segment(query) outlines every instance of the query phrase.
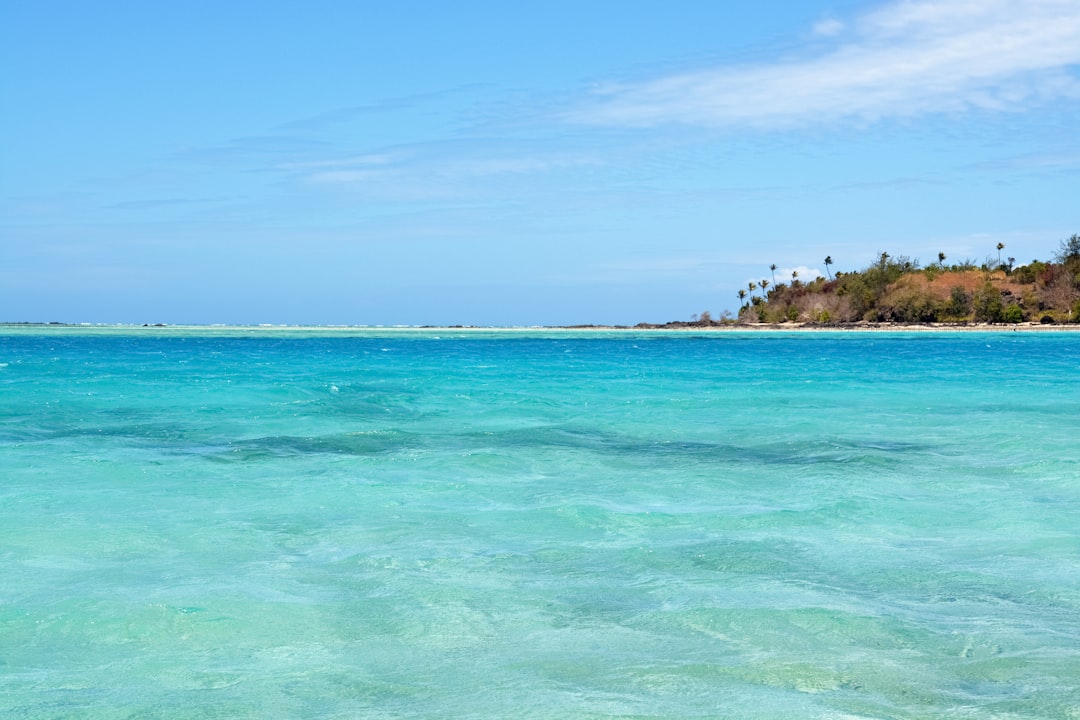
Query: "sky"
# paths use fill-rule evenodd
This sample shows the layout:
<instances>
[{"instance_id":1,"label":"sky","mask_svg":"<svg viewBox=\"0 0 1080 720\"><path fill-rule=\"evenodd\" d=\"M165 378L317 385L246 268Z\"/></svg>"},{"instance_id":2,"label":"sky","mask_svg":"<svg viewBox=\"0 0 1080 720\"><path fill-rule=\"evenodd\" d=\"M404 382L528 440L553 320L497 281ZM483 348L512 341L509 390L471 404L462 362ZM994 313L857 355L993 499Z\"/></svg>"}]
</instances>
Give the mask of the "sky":
<instances>
[{"instance_id":1,"label":"sky","mask_svg":"<svg viewBox=\"0 0 1080 720\"><path fill-rule=\"evenodd\" d=\"M1049 258L1080 222L1080 0L775 1L762 3L638 0L464 0L191 2L0 0L0 321L199 324L502 325L625 324L679 320L738 308L737 290L763 278L815 277L830 255L833 271L861 270L882 252L928 261L996 258L998 242L1019 263Z\"/></svg>"}]
</instances>

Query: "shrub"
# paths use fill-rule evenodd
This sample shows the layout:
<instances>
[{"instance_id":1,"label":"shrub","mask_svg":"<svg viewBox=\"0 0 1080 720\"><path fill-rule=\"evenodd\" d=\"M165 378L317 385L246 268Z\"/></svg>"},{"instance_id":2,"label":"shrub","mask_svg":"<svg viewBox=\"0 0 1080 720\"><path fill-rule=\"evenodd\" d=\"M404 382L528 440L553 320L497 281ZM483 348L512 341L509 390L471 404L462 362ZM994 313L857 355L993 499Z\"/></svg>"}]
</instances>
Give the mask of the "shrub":
<instances>
[{"instance_id":1,"label":"shrub","mask_svg":"<svg viewBox=\"0 0 1080 720\"><path fill-rule=\"evenodd\" d=\"M940 309L937 299L931 295L914 289L908 289L898 292L889 294L882 302L880 306L880 314L883 320L901 322L933 322L939 319Z\"/></svg>"},{"instance_id":2,"label":"shrub","mask_svg":"<svg viewBox=\"0 0 1080 720\"><path fill-rule=\"evenodd\" d=\"M1003 314L1004 321L1010 323L1018 323L1023 321L1023 309L1018 305L1013 303L1005 307Z\"/></svg>"},{"instance_id":3,"label":"shrub","mask_svg":"<svg viewBox=\"0 0 1080 720\"><path fill-rule=\"evenodd\" d=\"M973 297L974 319L979 322L993 323L1003 321L1004 308L1000 293L990 283L986 283Z\"/></svg>"},{"instance_id":4,"label":"shrub","mask_svg":"<svg viewBox=\"0 0 1080 720\"><path fill-rule=\"evenodd\" d=\"M850 305L852 314L857 317L862 317L875 307L878 297L877 293L869 285L864 273L852 273L846 275L840 280L837 295L845 299Z\"/></svg>"},{"instance_id":5,"label":"shrub","mask_svg":"<svg viewBox=\"0 0 1080 720\"><path fill-rule=\"evenodd\" d=\"M824 285L822 291L808 292L791 303L798 310L798 317L822 323L843 322L851 319L849 303L846 299L827 291Z\"/></svg>"},{"instance_id":6,"label":"shrub","mask_svg":"<svg viewBox=\"0 0 1080 720\"><path fill-rule=\"evenodd\" d=\"M966 317L971 311L971 299L962 286L953 286L950 291L950 297L946 309L946 313L950 316L956 318Z\"/></svg>"},{"instance_id":7,"label":"shrub","mask_svg":"<svg viewBox=\"0 0 1080 720\"><path fill-rule=\"evenodd\" d=\"M1034 284L1047 269L1047 263L1035 260L1029 264L1015 269L1013 273L1013 277L1017 282L1025 284Z\"/></svg>"}]
</instances>

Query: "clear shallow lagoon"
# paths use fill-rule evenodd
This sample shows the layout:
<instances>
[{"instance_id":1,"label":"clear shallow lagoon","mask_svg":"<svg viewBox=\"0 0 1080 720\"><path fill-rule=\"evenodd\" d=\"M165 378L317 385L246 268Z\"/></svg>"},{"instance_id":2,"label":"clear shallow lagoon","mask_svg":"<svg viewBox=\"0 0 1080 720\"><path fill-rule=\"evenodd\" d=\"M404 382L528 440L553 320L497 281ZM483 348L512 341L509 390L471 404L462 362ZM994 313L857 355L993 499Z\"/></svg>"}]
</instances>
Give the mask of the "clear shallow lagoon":
<instances>
[{"instance_id":1,"label":"clear shallow lagoon","mask_svg":"<svg viewBox=\"0 0 1080 720\"><path fill-rule=\"evenodd\" d=\"M0 716L18 718L610 718L1080 718L1080 333L759 334L492 332L0 331Z\"/></svg>"}]
</instances>

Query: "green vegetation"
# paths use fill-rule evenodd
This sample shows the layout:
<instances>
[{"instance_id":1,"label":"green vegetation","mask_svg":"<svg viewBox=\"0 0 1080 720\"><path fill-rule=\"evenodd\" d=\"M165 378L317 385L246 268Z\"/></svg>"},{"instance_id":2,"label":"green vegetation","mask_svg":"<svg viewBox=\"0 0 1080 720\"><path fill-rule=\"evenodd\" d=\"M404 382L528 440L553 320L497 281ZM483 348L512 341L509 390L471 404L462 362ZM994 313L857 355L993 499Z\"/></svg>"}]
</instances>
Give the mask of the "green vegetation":
<instances>
[{"instance_id":1,"label":"green vegetation","mask_svg":"<svg viewBox=\"0 0 1080 720\"><path fill-rule=\"evenodd\" d=\"M768 266L774 280L748 283L749 293L740 290L738 321L772 323L803 322L832 324L862 322L935 323L1016 323L1025 322L1080 323L1080 235L1073 235L1062 242L1052 262L1036 261L1018 267L1012 257L1002 259L1003 242L995 246L996 253L980 265L970 260L946 266L946 253L938 253L936 262L922 268L918 260L882 252L874 263L862 270L851 272L831 271L832 255L825 258L827 276L805 281L793 271L790 283L775 282L776 263Z\"/></svg>"}]
</instances>

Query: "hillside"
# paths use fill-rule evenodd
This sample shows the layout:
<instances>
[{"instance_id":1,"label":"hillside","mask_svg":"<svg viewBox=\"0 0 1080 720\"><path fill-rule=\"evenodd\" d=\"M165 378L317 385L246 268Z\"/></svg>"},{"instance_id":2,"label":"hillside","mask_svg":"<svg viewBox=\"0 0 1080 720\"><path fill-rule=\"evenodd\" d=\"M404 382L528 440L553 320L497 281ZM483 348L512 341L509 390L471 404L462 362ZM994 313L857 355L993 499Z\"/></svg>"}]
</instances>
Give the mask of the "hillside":
<instances>
[{"instance_id":1,"label":"hillside","mask_svg":"<svg viewBox=\"0 0 1080 720\"><path fill-rule=\"evenodd\" d=\"M943 255L938 262L924 267L909 258L882 253L876 263L858 272L837 272L834 277L801 282L796 275L789 283L750 283L747 291L740 291L741 307L738 314L739 322L770 323L797 322L827 323L880 322L915 323L963 323L974 322L1007 323L1030 322L1055 323L1080 322L1080 234L1063 241L1059 252L1052 262L1035 261L1019 267L1013 261L976 266L971 261L947 266Z\"/></svg>"}]
</instances>

